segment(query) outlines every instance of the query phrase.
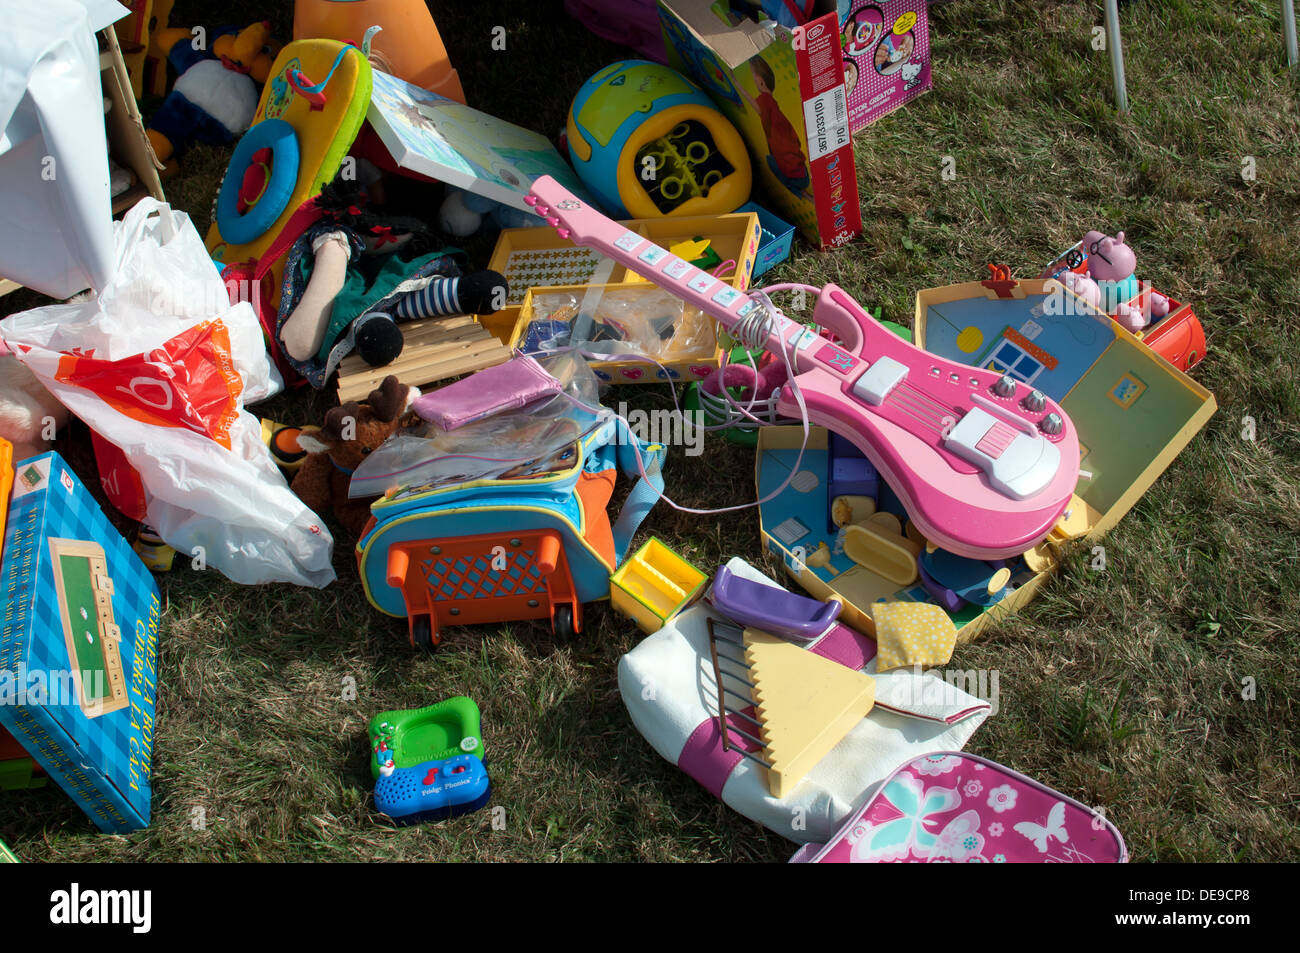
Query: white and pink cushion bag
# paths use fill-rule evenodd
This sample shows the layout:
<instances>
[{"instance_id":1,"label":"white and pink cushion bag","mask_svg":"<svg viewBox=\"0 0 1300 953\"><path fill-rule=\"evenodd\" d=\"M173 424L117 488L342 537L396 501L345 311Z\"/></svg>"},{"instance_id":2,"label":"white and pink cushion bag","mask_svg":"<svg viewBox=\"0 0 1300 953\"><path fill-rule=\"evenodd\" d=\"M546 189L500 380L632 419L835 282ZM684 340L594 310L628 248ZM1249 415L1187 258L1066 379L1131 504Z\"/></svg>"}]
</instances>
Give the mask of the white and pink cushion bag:
<instances>
[{"instance_id":1,"label":"white and pink cushion bag","mask_svg":"<svg viewBox=\"0 0 1300 953\"><path fill-rule=\"evenodd\" d=\"M721 617L700 601L621 657L618 673L620 693L636 727L660 755L686 772L731 808L796 842L826 842L893 770L932 750L960 749L992 710L990 704L933 675L902 669L876 674L874 639L835 623L807 649L876 677L876 702L872 711L781 800L770 795L766 771L734 750L724 751L717 725L717 689L710 656L707 619ZM731 572L772 586L776 583L737 557L727 564Z\"/></svg>"},{"instance_id":2,"label":"white and pink cushion bag","mask_svg":"<svg viewBox=\"0 0 1300 953\"><path fill-rule=\"evenodd\" d=\"M808 843L791 858L791 862L834 863L876 862L1123 863L1129 859L1121 833L1101 813L995 762L959 751L936 751L916 758L899 768L826 844Z\"/></svg>"}]
</instances>

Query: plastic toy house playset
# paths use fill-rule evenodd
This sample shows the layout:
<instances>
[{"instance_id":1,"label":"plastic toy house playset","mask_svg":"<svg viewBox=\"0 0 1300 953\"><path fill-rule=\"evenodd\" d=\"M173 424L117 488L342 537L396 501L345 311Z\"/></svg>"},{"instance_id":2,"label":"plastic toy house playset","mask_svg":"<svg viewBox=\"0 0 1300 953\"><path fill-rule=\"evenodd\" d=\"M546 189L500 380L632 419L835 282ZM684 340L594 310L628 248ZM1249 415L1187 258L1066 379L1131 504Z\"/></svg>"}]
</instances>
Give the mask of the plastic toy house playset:
<instances>
[{"instance_id":1,"label":"plastic toy house playset","mask_svg":"<svg viewBox=\"0 0 1300 953\"><path fill-rule=\"evenodd\" d=\"M1059 542L1100 536L1116 524L1214 413L1212 394L1151 352L1130 333L1052 280L974 282L923 291L917 295L915 333L930 354L994 372L1006 399L1032 409L1056 400L1078 430L1079 483L1060 521L1044 541L1008 558L974 560L933 547L867 458L833 434L816 433L792 477L802 437L798 428L783 427L760 430L756 477L759 498L766 497L788 480L788 487L761 507L763 537L798 582L817 597L843 599L845 618L871 632L871 605L881 600L932 601L950 612L964 640L973 638L986 621L1026 604L1056 560ZM964 374L949 383L952 388L970 388Z\"/></svg>"}]
</instances>

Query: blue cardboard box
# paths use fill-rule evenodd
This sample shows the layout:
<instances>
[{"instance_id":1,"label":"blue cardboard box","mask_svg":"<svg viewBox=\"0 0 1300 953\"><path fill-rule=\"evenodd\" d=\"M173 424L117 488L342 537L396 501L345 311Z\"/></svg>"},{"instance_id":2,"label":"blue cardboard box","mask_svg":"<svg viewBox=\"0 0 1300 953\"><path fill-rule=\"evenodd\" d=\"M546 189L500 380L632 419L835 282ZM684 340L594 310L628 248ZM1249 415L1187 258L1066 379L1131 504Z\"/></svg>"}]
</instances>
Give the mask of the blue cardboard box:
<instances>
[{"instance_id":1,"label":"blue cardboard box","mask_svg":"<svg viewBox=\"0 0 1300 953\"><path fill-rule=\"evenodd\" d=\"M155 706L159 595L151 574L105 516L97 503L58 454L47 453L16 464L0 569L6 603L0 637L0 723L104 832L125 833L149 824L151 761Z\"/></svg>"},{"instance_id":2,"label":"blue cardboard box","mask_svg":"<svg viewBox=\"0 0 1300 953\"><path fill-rule=\"evenodd\" d=\"M751 273L751 280L764 273L790 256L795 228L773 213L750 201L736 210L740 212L753 212L758 216L761 230L760 242Z\"/></svg>"}]
</instances>

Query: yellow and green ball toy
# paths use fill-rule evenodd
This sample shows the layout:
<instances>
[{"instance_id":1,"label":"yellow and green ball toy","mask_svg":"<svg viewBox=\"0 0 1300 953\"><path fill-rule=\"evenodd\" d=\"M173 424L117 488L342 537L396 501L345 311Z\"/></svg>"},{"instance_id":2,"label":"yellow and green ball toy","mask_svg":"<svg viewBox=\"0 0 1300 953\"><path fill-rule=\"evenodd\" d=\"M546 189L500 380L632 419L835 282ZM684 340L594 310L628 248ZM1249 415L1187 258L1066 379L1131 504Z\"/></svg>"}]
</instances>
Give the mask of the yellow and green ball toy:
<instances>
[{"instance_id":1,"label":"yellow and green ball toy","mask_svg":"<svg viewBox=\"0 0 1300 953\"><path fill-rule=\"evenodd\" d=\"M748 201L752 183L752 172L746 146L733 125L717 110L706 94L675 70L649 61L627 60L611 64L588 79L576 94L568 115L567 136L570 158L581 179L607 212L616 217L642 218L726 214Z\"/></svg>"}]
</instances>

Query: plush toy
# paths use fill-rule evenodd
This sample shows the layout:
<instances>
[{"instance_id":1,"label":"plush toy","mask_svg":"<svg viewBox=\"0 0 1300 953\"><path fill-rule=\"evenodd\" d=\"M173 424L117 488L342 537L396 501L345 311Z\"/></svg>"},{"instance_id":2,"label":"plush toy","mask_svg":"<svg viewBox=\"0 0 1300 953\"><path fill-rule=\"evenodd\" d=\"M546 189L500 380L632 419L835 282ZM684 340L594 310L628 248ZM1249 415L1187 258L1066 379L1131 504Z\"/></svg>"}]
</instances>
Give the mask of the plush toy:
<instances>
[{"instance_id":1,"label":"plush toy","mask_svg":"<svg viewBox=\"0 0 1300 953\"><path fill-rule=\"evenodd\" d=\"M446 196L439 212L439 226L445 233L457 237L465 237L475 234L489 221L498 228L524 228L539 225L539 219L534 213L526 212L481 196L448 185Z\"/></svg>"},{"instance_id":2,"label":"plush toy","mask_svg":"<svg viewBox=\"0 0 1300 953\"><path fill-rule=\"evenodd\" d=\"M290 364L316 388L322 388L343 357L355 350L371 367L389 364L400 355L404 342L397 321L462 313L488 314L505 305L507 285L502 275L490 270L462 276L452 258L441 249L432 231L419 219L392 213L355 180L339 178L327 185L315 203L326 211L325 217L297 240L288 253L277 330L280 343Z\"/></svg>"},{"instance_id":3,"label":"plush toy","mask_svg":"<svg viewBox=\"0 0 1300 953\"><path fill-rule=\"evenodd\" d=\"M1117 322L1135 333L1150 324L1153 318L1165 317L1170 309L1168 299L1152 290L1149 296L1149 310L1129 305L1141 292L1141 284L1135 276L1136 255L1126 243L1124 231L1118 232L1113 238L1098 231L1090 231L1084 236L1082 244L1088 255L1088 275L1098 286L1101 301L1099 308L1114 317Z\"/></svg>"},{"instance_id":4,"label":"plush toy","mask_svg":"<svg viewBox=\"0 0 1300 953\"><path fill-rule=\"evenodd\" d=\"M291 483L291 488L306 505L319 514L331 508L342 526L359 539L370 516L370 499L350 499L348 495L352 474L364 459L400 428L421 423L409 406L421 395L418 389L400 383L395 375L388 375L363 403L348 402L327 412L321 429L313 431L305 430L298 435L297 443L307 454Z\"/></svg>"},{"instance_id":5,"label":"plush toy","mask_svg":"<svg viewBox=\"0 0 1300 953\"><path fill-rule=\"evenodd\" d=\"M13 444L13 458L15 462L50 450L49 436L68 422L69 412L44 386L29 369L0 342L0 436Z\"/></svg>"},{"instance_id":6,"label":"plush toy","mask_svg":"<svg viewBox=\"0 0 1300 953\"><path fill-rule=\"evenodd\" d=\"M173 28L160 31L151 45L152 54L167 58L179 74L175 85L153 117L147 135L157 157L163 162L180 157L194 140L212 145L227 145L248 129L257 110L260 86L265 83L280 46L270 38L270 22L260 22L239 30L231 26L216 30L209 49L191 29Z\"/></svg>"}]
</instances>

